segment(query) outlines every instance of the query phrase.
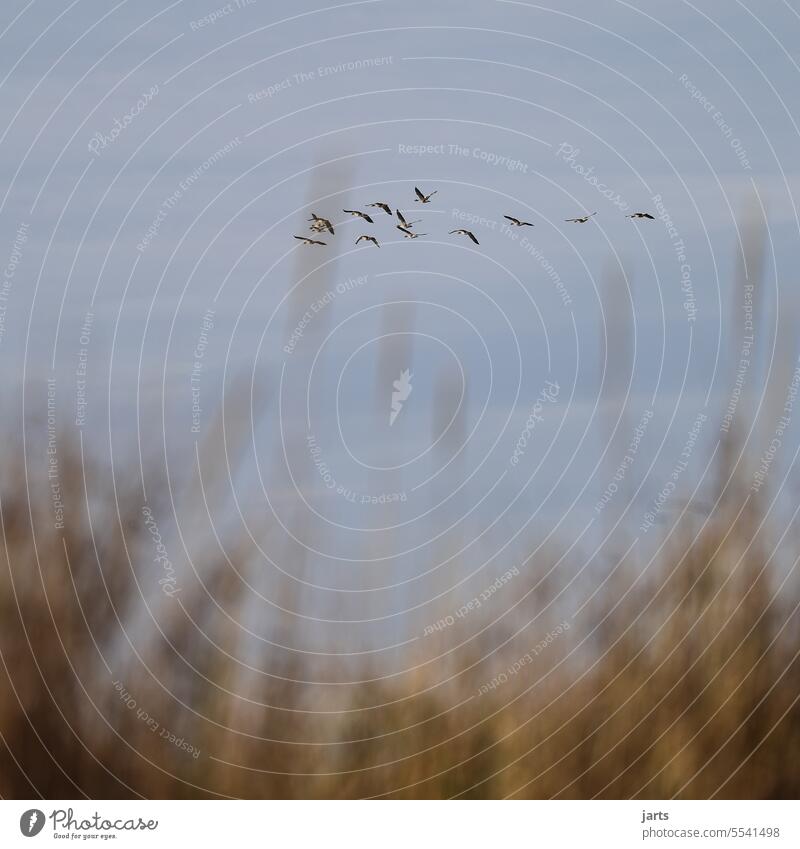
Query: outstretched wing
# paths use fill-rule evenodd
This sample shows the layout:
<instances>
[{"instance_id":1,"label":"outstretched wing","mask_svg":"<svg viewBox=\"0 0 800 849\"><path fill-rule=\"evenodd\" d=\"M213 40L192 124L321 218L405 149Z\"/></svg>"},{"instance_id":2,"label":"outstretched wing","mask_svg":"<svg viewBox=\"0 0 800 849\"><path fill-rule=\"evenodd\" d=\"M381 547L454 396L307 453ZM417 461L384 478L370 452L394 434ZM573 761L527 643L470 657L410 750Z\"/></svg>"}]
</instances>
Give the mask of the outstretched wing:
<instances>
[{"instance_id":1,"label":"outstretched wing","mask_svg":"<svg viewBox=\"0 0 800 849\"><path fill-rule=\"evenodd\" d=\"M424 202L425 198L424 194L420 191L418 187L415 186L415 192L418 198Z\"/></svg>"}]
</instances>

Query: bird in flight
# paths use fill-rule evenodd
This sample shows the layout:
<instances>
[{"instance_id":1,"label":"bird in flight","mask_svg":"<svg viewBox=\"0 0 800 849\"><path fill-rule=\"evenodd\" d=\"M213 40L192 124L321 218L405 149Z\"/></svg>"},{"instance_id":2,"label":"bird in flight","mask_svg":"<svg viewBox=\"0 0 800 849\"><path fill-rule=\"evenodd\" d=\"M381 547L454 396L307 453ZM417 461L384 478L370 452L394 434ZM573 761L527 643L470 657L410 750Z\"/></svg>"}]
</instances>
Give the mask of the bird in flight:
<instances>
[{"instance_id":1,"label":"bird in flight","mask_svg":"<svg viewBox=\"0 0 800 849\"><path fill-rule=\"evenodd\" d=\"M402 226L397 225L397 229L403 232L405 238L410 238L414 239L428 234L422 233L415 233L408 229Z\"/></svg>"},{"instance_id":2,"label":"bird in flight","mask_svg":"<svg viewBox=\"0 0 800 849\"><path fill-rule=\"evenodd\" d=\"M415 187L415 192L417 196L414 202L420 202L424 204L430 203L430 198L438 192L434 191L427 195L423 194L418 187Z\"/></svg>"},{"instance_id":3,"label":"bird in flight","mask_svg":"<svg viewBox=\"0 0 800 849\"><path fill-rule=\"evenodd\" d=\"M531 223L526 221L523 221L512 216L504 215L503 217L509 220L513 226L521 227L522 226L536 226Z\"/></svg>"},{"instance_id":4,"label":"bird in flight","mask_svg":"<svg viewBox=\"0 0 800 849\"><path fill-rule=\"evenodd\" d=\"M380 247L379 243L375 237L368 235L360 235L354 244L358 245L361 241L365 240L373 243L376 247Z\"/></svg>"},{"instance_id":5,"label":"bird in flight","mask_svg":"<svg viewBox=\"0 0 800 849\"><path fill-rule=\"evenodd\" d=\"M349 210L345 209L342 211L355 217L359 217L371 224L374 223L372 218L369 215L358 210Z\"/></svg>"},{"instance_id":6,"label":"bird in flight","mask_svg":"<svg viewBox=\"0 0 800 849\"><path fill-rule=\"evenodd\" d=\"M651 214L644 212L638 212L625 216L632 219L644 219L655 220Z\"/></svg>"},{"instance_id":7,"label":"bird in flight","mask_svg":"<svg viewBox=\"0 0 800 849\"><path fill-rule=\"evenodd\" d=\"M299 236L295 235L294 238L300 240L305 244L310 246L315 245L319 245L323 246L327 244L322 241L316 240L303 236Z\"/></svg>"},{"instance_id":8,"label":"bird in flight","mask_svg":"<svg viewBox=\"0 0 800 849\"><path fill-rule=\"evenodd\" d=\"M449 232L452 234L459 234L468 236L477 246L479 242L475 236L471 231L465 229L460 228Z\"/></svg>"},{"instance_id":9,"label":"bird in flight","mask_svg":"<svg viewBox=\"0 0 800 849\"><path fill-rule=\"evenodd\" d=\"M412 228L414 224L419 223L422 219L418 219L414 221L408 222L403 215L401 211L398 208L396 211L397 216L403 227L410 229Z\"/></svg>"},{"instance_id":10,"label":"bird in flight","mask_svg":"<svg viewBox=\"0 0 800 849\"><path fill-rule=\"evenodd\" d=\"M564 220L570 223L585 223L592 217L598 213L596 212L586 216L569 219Z\"/></svg>"},{"instance_id":11,"label":"bird in flight","mask_svg":"<svg viewBox=\"0 0 800 849\"><path fill-rule=\"evenodd\" d=\"M312 212L309 221L313 222L310 228L311 229L319 232L324 229L328 230L332 234L334 234L334 229L330 221L324 218L318 216Z\"/></svg>"},{"instance_id":12,"label":"bird in flight","mask_svg":"<svg viewBox=\"0 0 800 849\"><path fill-rule=\"evenodd\" d=\"M392 211L388 204L381 202L377 202L375 203L366 204L368 207L375 208L380 208L386 213L391 216L392 215Z\"/></svg>"}]
</instances>

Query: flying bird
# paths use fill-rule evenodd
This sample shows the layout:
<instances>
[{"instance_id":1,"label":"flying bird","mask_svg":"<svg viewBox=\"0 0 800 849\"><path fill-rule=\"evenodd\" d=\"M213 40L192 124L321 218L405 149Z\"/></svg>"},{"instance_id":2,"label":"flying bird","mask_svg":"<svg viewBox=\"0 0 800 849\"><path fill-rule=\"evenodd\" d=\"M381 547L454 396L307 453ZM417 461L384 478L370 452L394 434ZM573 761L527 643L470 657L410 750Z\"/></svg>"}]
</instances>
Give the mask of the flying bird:
<instances>
[{"instance_id":1,"label":"flying bird","mask_svg":"<svg viewBox=\"0 0 800 849\"><path fill-rule=\"evenodd\" d=\"M415 233L408 229L397 224L397 229L403 232L405 238L410 238L414 239L428 234L422 233Z\"/></svg>"},{"instance_id":2,"label":"flying bird","mask_svg":"<svg viewBox=\"0 0 800 849\"><path fill-rule=\"evenodd\" d=\"M381 202L377 202L375 203L366 204L368 207L375 208L380 208L386 213L391 216L392 215L392 211L388 204Z\"/></svg>"},{"instance_id":3,"label":"flying bird","mask_svg":"<svg viewBox=\"0 0 800 849\"><path fill-rule=\"evenodd\" d=\"M360 235L354 244L358 245L362 240L365 240L373 243L376 247L380 247L379 243L375 237L368 235Z\"/></svg>"},{"instance_id":4,"label":"flying bird","mask_svg":"<svg viewBox=\"0 0 800 849\"><path fill-rule=\"evenodd\" d=\"M369 215L358 210L349 210L345 209L342 211L355 217L359 217L371 224L374 224L373 219Z\"/></svg>"},{"instance_id":5,"label":"flying bird","mask_svg":"<svg viewBox=\"0 0 800 849\"><path fill-rule=\"evenodd\" d=\"M415 187L415 192L417 196L414 202L420 202L424 204L429 203L431 197L437 193L437 191L434 191L427 195L425 195L421 192L419 188Z\"/></svg>"},{"instance_id":6,"label":"flying bird","mask_svg":"<svg viewBox=\"0 0 800 849\"><path fill-rule=\"evenodd\" d=\"M655 220L654 216L648 213L644 212L638 212L625 216L632 219L644 219Z\"/></svg>"},{"instance_id":7,"label":"flying bird","mask_svg":"<svg viewBox=\"0 0 800 849\"><path fill-rule=\"evenodd\" d=\"M334 229L330 221L324 218L318 216L312 212L309 221L313 222L310 228L319 232L323 229L327 230L332 234L334 234Z\"/></svg>"},{"instance_id":8,"label":"flying bird","mask_svg":"<svg viewBox=\"0 0 800 849\"><path fill-rule=\"evenodd\" d=\"M316 240L303 236L299 236L295 235L294 238L300 240L305 244L310 246L315 245L319 245L323 246L327 244L322 241Z\"/></svg>"},{"instance_id":9,"label":"flying bird","mask_svg":"<svg viewBox=\"0 0 800 849\"><path fill-rule=\"evenodd\" d=\"M565 221L571 223L585 223L592 217L598 213L596 212L591 214L583 217L579 217L570 219L566 219Z\"/></svg>"},{"instance_id":10,"label":"flying bird","mask_svg":"<svg viewBox=\"0 0 800 849\"><path fill-rule=\"evenodd\" d=\"M531 223L526 221L523 221L512 216L504 215L503 217L509 220L513 226L518 226L516 227L525 226L536 226Z\"/></svg>"},{"instance_id":11,"label":"flying bird","mask_svg":"<svg viewBox=\"0 0 800 849\"><path fill-rule=\"evenodd\" d=\"M459 228L449 232L452 234L459 234L468 236L477 246L479 242L475 236L471 231L464 229Z\"/></svg>"},{"instance_id":12,"label":"flying bird","mask_svg":"<svg viewBox=\"0 0 800 849\"><path fill-rule=\"evenodd\" d=\"M401 223L404 228L411 229L415 223L420 223L421 219L409 222L405 219L401 211L398 208L396 211L397 216Z\"/></svg>"}]
</instances>

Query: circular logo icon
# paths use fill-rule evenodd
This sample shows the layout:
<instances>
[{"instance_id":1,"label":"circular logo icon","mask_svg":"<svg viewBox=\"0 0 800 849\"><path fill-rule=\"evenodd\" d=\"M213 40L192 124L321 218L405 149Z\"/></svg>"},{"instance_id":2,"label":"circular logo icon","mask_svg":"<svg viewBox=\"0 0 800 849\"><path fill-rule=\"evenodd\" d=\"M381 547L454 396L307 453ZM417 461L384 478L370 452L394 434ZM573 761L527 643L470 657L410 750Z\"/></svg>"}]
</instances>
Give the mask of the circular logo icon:
<instances>
[{"instance_id":1,"label":"circular logo icon","mask_svg":"<svg viewBox=\"0 0 800 849\"><path fill-rule=\"evenodd\" d=\"M20 829L22 834L28 837L37 836L44 826L45 822L45 816L42 810L36 809L29 809L23 813L20 819Z\"/></svg>"}]
</instances>

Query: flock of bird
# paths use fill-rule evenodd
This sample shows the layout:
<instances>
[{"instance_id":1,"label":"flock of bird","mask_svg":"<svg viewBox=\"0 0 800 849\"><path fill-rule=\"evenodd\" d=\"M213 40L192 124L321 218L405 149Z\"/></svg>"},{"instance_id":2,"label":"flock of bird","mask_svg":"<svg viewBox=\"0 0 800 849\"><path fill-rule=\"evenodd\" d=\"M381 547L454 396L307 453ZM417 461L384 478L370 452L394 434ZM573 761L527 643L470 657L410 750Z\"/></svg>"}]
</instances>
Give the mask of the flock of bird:
<instances>
[{"instance_id":1,"label":"flock of bird","mask_svg":"<svg viewBox=\"0 0 800 849\"><path fill-rule=\"evenodd\" d=\"M399 222L395 227L404 234L404 238L415 239L429 234L415 232L412 228L422 220L408 221L398 207L393 213L390 206L383 202L368 203L367 208L377 208L393 218L395 214ZM332 236L335 232L331 221L312 212L309 229L318 234L328 231ZM368 213L355 209L343 209L344 213L364 220L369 224L374 224L374 220ZM466 236L476 245L480 244L473 232L463 228L458 228L449 232L450 235ZM326 246L325 241L295 234L294 238L309 246ZM416 202L428 204L437 191L433 191L426 195L419 188L415 186ZM536 225L510 215L502 216L509 221L511 226L520 227ZM369 242L380 248L377 237L367 234L358 235L355 244L357 245L363 241ZM594 212L588 215L567 219L564 219L568 223L584 224L598 213ZM656 220L652 214L645 212L636 212L626 216L627 218Z\"/></svg>"}]
</instances>

